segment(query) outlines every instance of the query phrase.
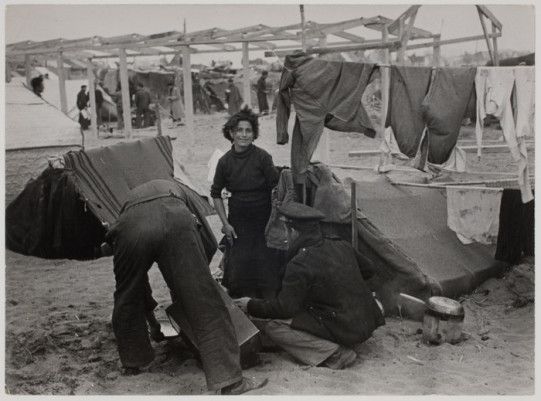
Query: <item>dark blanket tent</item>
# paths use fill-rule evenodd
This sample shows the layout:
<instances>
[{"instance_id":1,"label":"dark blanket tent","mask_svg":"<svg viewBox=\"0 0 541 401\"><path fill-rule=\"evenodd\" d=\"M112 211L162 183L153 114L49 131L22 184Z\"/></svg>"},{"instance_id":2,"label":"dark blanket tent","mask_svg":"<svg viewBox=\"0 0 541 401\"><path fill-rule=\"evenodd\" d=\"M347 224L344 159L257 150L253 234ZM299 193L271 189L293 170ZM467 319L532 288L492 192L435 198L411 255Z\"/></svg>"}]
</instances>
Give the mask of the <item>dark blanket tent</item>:
<instances>
[{"instance_id":1,"label":"dark blanket tent","mask_svg":"<svg viewBox=\"0 0 541 401\"><path fill-rule=\"evenodd\" d=\"M168 136L139 141L119 143L114 145L85 151L69 152L64 155L65 168L56 169L49 167L37 178L29 182L24 189L6 208L6 248L19 253L46 258L90 259L99 256L96 251L104 239L105 232L104 223L111 224L116 220L129 190L141 184L154 179L166 179L174 181L185 190L189 198L189 207L195 211L202 225L201 232L207 255L210 261L217 248L217 243L204 216L211 214L213 210L205 199L174 176L174 166L171 141Z\"/></svg>"}]
</instances>

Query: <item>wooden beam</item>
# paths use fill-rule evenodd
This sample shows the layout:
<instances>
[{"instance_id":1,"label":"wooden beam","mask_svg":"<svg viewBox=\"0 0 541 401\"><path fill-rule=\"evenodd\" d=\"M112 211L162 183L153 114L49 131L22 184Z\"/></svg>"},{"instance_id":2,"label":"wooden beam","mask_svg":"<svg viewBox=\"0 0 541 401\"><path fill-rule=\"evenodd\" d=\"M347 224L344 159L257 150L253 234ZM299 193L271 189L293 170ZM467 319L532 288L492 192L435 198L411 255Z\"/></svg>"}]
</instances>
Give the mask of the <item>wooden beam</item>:
<instances>
[{"instance_id":1,"label":"wooden beam","mask_svg":"<svg viewBox=\"0 0 541 401\"><path fill-rule=\"evenodd\" d=\"M381 102L381 112L378 130L377 134L385 145L385 127L389 104L390 76L390 68L380 68ZM380 150L380 159L378 165L380 167L387 164L387 159L390 158L390 149L388 149L388 144L381 148L386 148L385 152ZM387 27L385 24L382 33L382 43L387 43L389 39ZM386 66L390 64L390 53L389 49L385 49L383 62Z\"/></svg>"},{"instance_id":2,"label":"wooden beam","mask_svg":"<svg viewBox=\"0 0 541 401\"><path fill-rule=\"evenodd\" d=\"M256 25L246 27L230 30L222 30L218 31L211 36L214 38L225 38L238 35L241 34L258 34L258 30L259 31L263 30L263 26L260 24Z\"/></svg>"},{"instance_id":3,"label":"wooden beam","mask_svg":"<svg viewBox=\"0 0 541 401\"><path fill-rule=\"evenodd\" d=\"M410 39L424 38L432 38L433 34L430 32L416 27L412 27L411 32ZM390 24L394 22L394 21L388 18L381 16L379 16L380 21L378 23L366 25L367 28L379 31L381 32L383 28L382 28L384 24ZM398 34L398 27L392 31L389 31L390 34L397 36Z\"/></svg>"},{"instance_id":4,"label":"wooden beam","mask_svg":"<svg viewBox=\"0 0 541 401\"><path fill-rule=\"evenodd\" d=\"M87 66L88 88L89 92L91 113L91 128L92 134L99 138L99 128L97 125L96 99L95 94L94 77L92 60L88 58L87 62Z\"/></svg>"},{"instance_id":5,"label":"wooden beam","mask_svg":"<svg viewBox=\"0 0 541 401\"><path fill-rule=\"evenodd\" d=\"M497 36L493 36L492 41L493 39L493 43L494 61L494 66L499 66L499 57L498 53ZM493 34L497 33L497 28L493 23L492 25L492 32Z\"/></svg>"},{"instance_id":6,"label":"wooden beam","mask_svg":"<svg viewBox=\"0 0 541 401\"><path fill-rule=\"evenodd\" d=\"M380 43L364 43L348 46L332 47L321 49L316 48L307 50L307 54L326 54L340 52L345 52L358 50L379 49L389 49L398 48L400 45L400 41L390 41L386 44Z\"/></svg>"},{"instance_id":7,"label":"wooden beam","mask_svg":"<svg viewBox=\"0 0 541 401\"><path fill-rule=\"evenodd\" d=\"M472 36L460 38L446 40L442 40L424 43L420 44L410 45L407 46L407 50L424 48L427 47L432 47L436 45L441 45L439 46L445 45L465 42L469 41L473 41L485 39L485 35L478 35L476 36ZM498 33L494 34L489 34L489 37L500 37L502 33Z\"/></svg>"},{"instance_id":8,"label":"wooden beam","mask_svg":"<svg viewBox=\"0 0 541 401\"><path fill-rule=\"evenodd\" d=\"M415 18L415 14L416 16L418 9L422 6L416 5L412 6L410 6L407 10L391 23L388 26L388 31L390 32L394 32L399 29L400 23L400 19L405 20L412 17Z\"/></svg>"},{"instance_id":9,"label":"wooden beam","mask_svg":"<svg viewBox=\"0 0 541 401\"><path fill-rule=\"evenodd\" d=\"M267 34L285 33L286 30L293 30L300 29L302 28L300 23L296 23L298 24L294 24L280 27L270 27L265 25L261 25L262 29L256 33L248 34L244 35L245 40L246 39L250 39L253 37L260 37Z\"/></svg>"},{"instance_id":10,"label":"wooden beam","mask_svg":"<svg viewBox=\"0 0 541 401\"><path fill-rule=\"evenodd\" d=\"M250 43L246 42L242 44L243 50L242 56L243 74L243 97L244 101L251 109L251 90L249 60L249 50L248 45Z\"/></svg>"},{"instance_id":11,"label":"wooden beam","mask_svg":"<svg viewBox=\"0 0 541 401\"><path fill-rule=\"evenodd\" d=\"M417 11L420 6L412 6L404 13L402 18L399 17L400 34L399 38L401 42L401 45L398 51L398 59L403 62L407 46L417 13ZM394 23L389 26L389 30L391 27ZM406 24L406 19L409 21Z\"/></svg>"},{"instance_id":12,"label":"wooden beam","mask_svg":"<svg viewBox=\"0 0 541 401\"><path fill-rule=\"evenodd\" d=\"M57 73L59 86L60 100L60 109L66 116L68 113L67 100L64 69L63 66L64 63L62 53L58 53L57 58Z\"/></svg>"},{"instance_id":13,"label":"wooden beam","mask_svg":"<svg viewBox=\"0 0 541 401\"><path fill-rule=\"evenodd\" d=\"M322 34L332 34L360 26L364 26L379 22L381 17L372 17L370 18L358 18L337 23L327 24L317 24L317 27L313 30L307 31L307 38L314 37L318 37Z\"/></svg>"},{"instance_id":14,"label":"wooden beam","mask_svg":"<svg viewBox=\"0 0 541 401\"><path fill-rule=\"evenodd\" d=\"M496 65L496 63L493 51L491 42L489 37L489 33L485 24L484 17L484 15L478 7L478 13L483 31L489 54L494 66Z\"/></svg>"},{"instance_id":15,"label":"wooden beam","mask_svg":"<svg viewBox=\"0 0 541 401\"><path fill-rule=\"evenodd\" d=\"M127 64L127 58L126 54L125 49L121 48L119 50L119 71L121 87L122 104L123 116L124 127L124 131L127 137L131 139L132 132L131 115L131 104L129 90L129 84Z\"/></svg>"},{"instance_id":16,"label":"wooden beam","mask_svg":"<svg viewBox=\"0 0 541 401\"><path fill-rule=\"evenodd\" d=\"M184 46L182 49L182 63L183 75L184 95L184 99L186 119L186 128L189 140L188 143L188 158L192 158L194 150L195 141L194 130L194 114L191 69L190 51L189 46Z\"/></svg>"},{"instance_id":17,"label":"wooden beam","mask_svg":"<svg viewBox=\"0 0 541 401\"><path fill-rule=\"evenodd\" d=\"M476 5L477 9L484 15L489 19L491 20L492 24L496 26L497 27L500 32L503 26L501 23L488 8L487 6L483 5Z\"/></svg>"},{"instance_id":18,"label":"wooden beam","mask_svg":"<svg viewBox=\"0 0 541 401\"><path fill-rule=\"evenodd\" d=\"M348 32L340 31L341 32L337 32L331 33L335 36L350 40L350 41L360 43L362 43L366 41L366 39L360 36L349 33Z\"/></svg>"}]
</instances>

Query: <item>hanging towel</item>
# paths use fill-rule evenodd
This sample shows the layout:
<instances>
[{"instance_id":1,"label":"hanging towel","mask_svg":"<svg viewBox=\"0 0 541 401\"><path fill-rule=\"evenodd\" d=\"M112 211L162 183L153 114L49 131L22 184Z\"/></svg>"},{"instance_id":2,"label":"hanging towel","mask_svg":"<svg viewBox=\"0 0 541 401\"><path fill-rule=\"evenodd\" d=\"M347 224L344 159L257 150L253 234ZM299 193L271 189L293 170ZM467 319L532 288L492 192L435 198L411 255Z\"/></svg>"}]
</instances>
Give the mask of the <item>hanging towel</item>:
<instances>
[{"instance_id":1,"label":"hanging towel","mask_svg":"<svg viewBox=\"0 0 541 401\"><path fill-rule=\"evenodd\" d=\"M514 67L515 79L515 84L516 90L515 94L516 100L516 130L517 138L526 137L533 137L534 133L535 93L535 67L524 66Z\"/></svg>"},{"instance_id":2,"label":"hanging towel","mask_svg":"<svg viewBox=\"0 0 541 401\"><path fill-rule=\"evenodd\" d=\"M324 127L338 131L359 132L371 137L375 137L375 131L371 120L361 101L365 89L375 68L375 64L365 64L319 60L302 53L286 57L284 70L281 78L277 109L277 143L284 144L289 141L287 128L291 105L295 107L296 115L291 148L291 166L295 182L303 182L308 164L316 148Z\"/></svg>"},{"instance_id":3,"label":"hanging towel","mask_svg":"<svg viewBox=\"0 0 541 401\"><path fill-rule=\"evenodd\" d=\"M530 202L533 198L529 177L528 158L526 142L526 137L532 137L534 133L535 88L535 67L526 67L522 66L514 68L515 78L516 116L516 129L518 153L518 164L519 184L523 203Z\"/></svg>"},{"instance_id":4,"label":"hanging towel","mask_svg":"<svg viewBox=\"0 0 541 401\"><path fill-rule=\"evenodd\" d=\"M430 82L432 67L413 67L391 66L389 101L389 107L387 116L386 127L392 127L400 151L409 157L414 157L419 147L420 142L425 125L421 113L421 104L428 91Z\"/></svg>"},{"instance_id":5,"label":"hanging towel","mask_svg":"<svg viewBox=\"0 0 541 401\"><path fill-rule=\"evenodd\" d=\"M476 72L476 68L436 68L428 93L422 102L421 111L428 130L428 162L441 165L447 161L456 145L462 122L465 115L468 103L474 89L474 81Z\"/></svg>"},{"instance_id":6,"label":"hanging towel","mask_svg":"<svg viewBox=\"0 0 541 401\"><path fill-rule=\"evenodd\" d=\"M473 242L478 242L484 244L495 244L497 240L499 225L500 206L503 190L499 188L482 188L478 187L474 188L466 186L447 186L447 206L448 218L447 223L449 228L454 231L461 242L465 244L469 244Z\"/></svg>"},{"instance_id":7,"label":"hanging towel","mask_svg":"<svg viewBox=\"0 0 541 401\"><path fill-rule=\"evenodd\" d=\"M514 84L514 73L513 68L503 67L478 67L475 80L477 100L476 135L478 149L477 156L481 157L483 122L488 113L499 119L502 127L503 133L511 152L516 160L518 160L518 152L515 128L511 104L511 95Z\"/></svg>"}]
</instances>

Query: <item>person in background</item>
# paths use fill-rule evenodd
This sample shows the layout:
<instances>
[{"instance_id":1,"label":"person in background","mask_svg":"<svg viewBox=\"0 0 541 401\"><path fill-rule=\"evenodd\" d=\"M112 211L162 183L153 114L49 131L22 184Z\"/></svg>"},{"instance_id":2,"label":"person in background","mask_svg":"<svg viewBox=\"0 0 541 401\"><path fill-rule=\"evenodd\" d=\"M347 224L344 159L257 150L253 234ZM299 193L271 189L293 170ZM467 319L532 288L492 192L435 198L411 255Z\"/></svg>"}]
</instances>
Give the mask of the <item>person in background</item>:
<instances>
[{"instance_id":1,"label":"person in background","mask_svg":"<svg viewBox=\"0 0 541 401\"><path fill-rule=\"evenodd\" d=\"M225 92L225 96L226 102L228 106L228 112L230 116L231 116L239 112L241 106L243 101L242 97L238 88L235 84L233 78L229 77L228 80L228 84L227 88Z\"/></svg>"},{"instance_id":2,"label":"person in background","mask_svg":"<svg viewBox=\"0 0 541 401\"><path fill-rule=\"evenodd\" d=\"M269 107L267 97L268 92L266 84L266 79L268 75L268 71L263 71L259 79L258 79L256 88L259 110L259 115L268 115L269 111Z\"/></svg>"},{"instance_id":3,"label":"person in background","mask_svg":"<svg viewBox=\"0 0 541 401\"><path fill-rule=\"evenodd\" d=\"M94 83L95 89L95 97L96 107L97 123L98 127L102 125L103 124L102 113L102 108L104 100L104 97L102 92L97 82Z\"/></svg>"},{"instance_id":4,"label":"person in background","mask_svg":"<svg viewBox=\"0 0 541 401\"><path fill-rule=\"evenodd\" d=\"M282 348L297 360L311 366L323 365L332 369L342 369L355 362L356 354L352 346L368 339L376 328L384 324L383 313L365 282L374 272L372 262L356 251L349 243L335 236L323 237L319 223L325 216L314 208L295 202L288 202L277 208L284 222L288 244L288 261L280 292L274 300L264 300L244 297L234 301L240 309L257 318L272 319L266 324L265 332L275 344Z\"/></svg>"},{"instance_id":5,"label":"person in background","mask_svg":"<svg viewBox=\"0 0 541 401\"><path fill-rule=\"evenodd\" d=\"M82 129L85 130L89 128L90 124L90 120L87 109L88 104L89 100L89 95L86 91L87 87L86 85L82 85L79 92L78 92L76 101L76 105L79 111L79 116L78 121L80 124Z\"/></svg>"},{"instance_id":6,"label":"person in background","mask_svg":"<svg viewBox=\"0 0 541 401\"><path fill-rule=\"evenodd\" d=\"M33 92L38 96L41 97L41 93L43 93L44 89L44 77L43 75L39 75L30 81Z\"/></svg>"},{"instance_id":7,"label":"person in background","mask_svg":"<svg viewBox=\"0 0 541 401\"><path fill-rule=\"evenodd\" d=\"M136 93L135 92L134 101L136 108L136 128L145 128L150 126L150 113L151 95L148 89L140 82Z\"/></svg>"},{"instance_id":8,"label":"person in background","mask_svg":"<svg viewBox=\"0 0 541 401\"><path fill-rule=\"evenodd\" d=\"M117 119L117 130L121 130L124 126L123 115L122 92L120 86L115 93L112 96L113 101L115 102Z\"/></svg>"},{"instance_id":9,"label":"person in background","mask_svg":"<svg viewBox=\"0 0 541 401\"><path fill-rule=\"evenodd\" d=\"M200 233L200 224L187 203L188 196L176 182L168 180L153 180L133 188L129 193L118 218L105 235L106 243L112 248L115 280L114 304L112 322L120 359L126 375L137 374L154 359L154 352L149 337L147 321L151 328L151 337L158 342L164 338L153 312L157 304L152 296L148 276L149 269L156 262L169 289L174 303L181 305L183 313L192 329L209 390L233 395L240 394L264 386L268 380L259 381L243 377L240 362L240 351L235 332L229 313L209 269L209 260L212 256L206 252Z\"/></svg>"},{"instance_id":10,"label":"person in background","mask_svg":"<svg viewBox=\"0 0 541 401\"><path fill-rule=\"evenodd\" d=\"M227 120L222 130L224 137L233 143L231 149L219 159L211 189L211 195L214 205L223 225L222 231L225 235L227 246L226 251L227 255L222 283L229 291L232 297L250 296L266 298L273 298L279 288L281 281L280 260L278 251L267 247L264 233L271 211L271 192L278 182L279 175L270 154L252 143L259 135L258 117L247 106ZM226 215L224 201L221 196L224 188L231 193L228 203L228 215Z\"/></svg>"},{"instance_id":11,"label":"person in background","mask_svg":"<svg viewBox=\"0 0 541 401\"><path fill-rule=\"evenodd\" d=\"M81 111L85 109L88 105L89 97L88 93L86 91L87 87L86 85L82 85L79 92L78 91L76 102L77 108Z\"/></svg>"},{"instance_id":12,"label":"person in background","mask_svg":"<svg viewBox=\"0 0 541 401\"><path fill-rule=\"evenodd\" d=\"M170 113L172 118L173 124L179 125L183 125L182 120L184 117L184 108L183 106L179 88L176 85L174 81L168 84L168 99L170 103Z\"/></svg>"}]
</instances>

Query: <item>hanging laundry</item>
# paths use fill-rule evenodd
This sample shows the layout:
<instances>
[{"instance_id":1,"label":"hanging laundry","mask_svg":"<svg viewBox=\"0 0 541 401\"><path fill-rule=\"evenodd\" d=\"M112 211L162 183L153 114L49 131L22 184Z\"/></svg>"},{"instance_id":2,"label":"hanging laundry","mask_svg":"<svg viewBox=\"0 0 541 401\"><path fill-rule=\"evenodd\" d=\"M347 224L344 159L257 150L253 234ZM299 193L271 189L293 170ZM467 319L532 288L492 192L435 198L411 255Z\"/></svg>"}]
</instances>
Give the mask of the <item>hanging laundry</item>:
<instances>
[{"instance_id":1,"label":"hanging laundry","mask_svg":"<svg viewBox=\"0 0 541 401\"><path fill-rule=\"evenodd\" d=\"M485 244L495 244L497 240L499 225L500 207L503 190L499 188L488 188L461 186L456 186L447 186L447 210L448 216L447 223L449 228L456 233L458 238L462 243L467 244L474 242Z\"/></svg>"},{"instance_id":2,"label":"hanging laundry","mask_svg":"<svg viewBox=\"0 0 541 401\"><path fill-rule=\"evenodd\" d=\"M523 204L522 195L518 190L510 189L504 189L501 202L499 228L495 259L513 264L518 263L522 256L534 256L535 241L534 240L534 228L535 224L534 209L534 200Z\"/></svg>"},{"instance_id":3,"label":"hanging laundry","mask_svg":"<svg viewBox=\"0 0 541 401\"><path fill-rule=\"evenodd\" d=\"M419 147L425 124L422 117L421 110L421 105L428 91L429 87L432 69L431 67L415 67L391 66L391 72L388 115L387 116L386 127L392 127L400 151L409 157L414 157Z\"/></svg>"},{"instance_id":4,"label":"hanging laundry","mask_svg":"<svg viewBox=\"0 0 541 401\"><path fill-rule=\"evenodd\" d=\"M522 195L522 200L525 204L533 199L529 178L527 151L524 132L528 132L528 123L533 105L533 90L532 82L534 78L520 72L522 68L530 67L478 67L475 80L477 97L477 111L476 134L478 150L477 155L481 156L483 121L487 114L491 114L499 119L503 134L512 156L518 167L518 181ZM514 87L517 70L519 77L516 88L517 98L517 107L519 107L518 99L522 99L519 106L525 110L517 110L517 122L522 133L519 141L517 134L517 127L511 105L511 95Z\"/></svg>"},{"instance_id":5,"label":"hanging laundry","mask_svg":"<svg viewBox=\"0 0 541 401\"><path fill-rule=\"evenodd\" d=\"M277 143L284 144L290 140L287 129L291 106L295 109L296 115L291 148L291 166L295 182L304 182L307 166L316 148L324 127L338 131L360 132L370 137L375 137L373 124L361 101L365 89L375 68L375 64L367 64L318 60L302 53L287 56L284 65L285 67L281 77L277 108Z\"/></svg>"},{"instance_id":6,"label":"hanging laundry","mask_svg":"<svg viewBox=\"0 0 541 401\"><path fill-rule=\"evenodd\" d=\"M477 102L476 131L477 146L478 146L477 156L481 157L483 122L488 113L499 119L502 127L503 133L512 154L518 155L515 128L511 104L511 95L514 84L514 73L512 68L504 67L478 67L475 79Z\"/></svg>"},{"instance_id":7,"label":"hanging laundry","mask_svg":"<svg viewBox=\"0 0 541 401\"><path fill-rule=\"evenodd\" d=\"M526 142L526 137L532 137L534 133L535 88L535 67L526 67L523 66L514 68L515 78L516 116L516 129L518 153L518 160L519 184L521 191L523 203L530 202L533 198L529 177L528 156Z\"/></svg>"},{"instance_id":8,"label":"hanging laundry","mask_svg":"<svg viewBox=\"0 0 541 401\"><path fill-rule=\"evenodd\" d=\"M428 93L421 104L422 115L428 130L428 162L436 164L442 164L447 161L456 145L468 103L474 89L474 82L476 71L475 67L467 68L446 68L436 68Z\"/></svg>"}]
</instances>

